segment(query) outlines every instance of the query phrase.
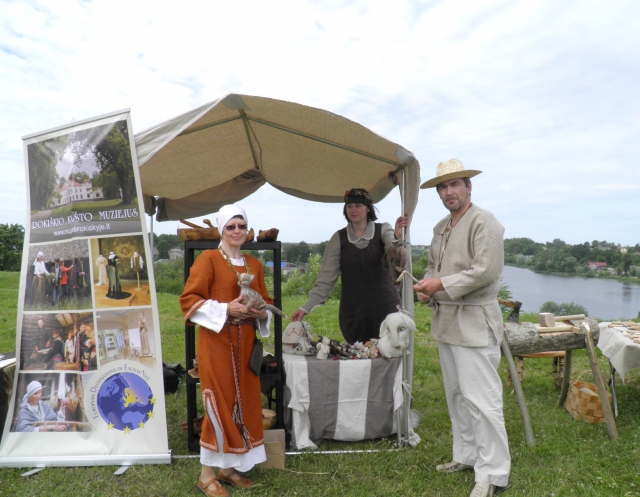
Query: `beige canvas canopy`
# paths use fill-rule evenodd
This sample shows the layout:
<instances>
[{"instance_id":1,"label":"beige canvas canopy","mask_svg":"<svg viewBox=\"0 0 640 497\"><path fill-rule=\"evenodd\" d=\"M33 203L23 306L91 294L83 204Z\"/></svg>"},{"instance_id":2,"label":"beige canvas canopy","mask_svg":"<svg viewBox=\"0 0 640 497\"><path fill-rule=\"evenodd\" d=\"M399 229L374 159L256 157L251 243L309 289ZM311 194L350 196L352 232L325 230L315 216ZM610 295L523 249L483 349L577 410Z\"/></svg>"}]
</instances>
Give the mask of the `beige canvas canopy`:
<instances>
[{"instance_id":1,"label":"beige canvas canopy","mask_svg":"<svg viewBox=\"0 0 640 497\"><path fill-rule=\"evenodd\" d=\"M311 201L341 203L346 190L356 187L368 189L376 203L385 198L394 187L399 186L403 212L408 213L410 223L417 203L420 180L419 164L412 153L355 122L327 111L276 99L235 94L230 94L134 135L146 210L151 215L157 206L156 219L160 221L185 219L217 212L225 204L237 202L253 193L266 183L288 194ZM410 281L405 277L402 295L404 309L413 315L413 292ZM407 381L411 384L413 340L411 336L410 353L404 362ZM407 434L408 417L406 413L402 423ZM411 272L411 257L407 257L407 270ZM405 405L409 404L410 395L405 393ZM410 241L408 228L405 234L405 242Z\"/></svg>"},{"instance_id":2,"label":"beige canvas canopy","mask_svg":"<svg viewBox=\"0 0 640 497\"><path fill-rule=\"evenodd\" d=\"M405 209L412 216L417 201L419 182L419 164L410 152L353 121L327 111L289 102L268 98L231 94L187 112L135 135L143 194L158 199L157 221L185 219L217 212L222 205L235 202L250 195L267 182L281 191L306 200L325 202L342 202L344 192L354 186L368 189L377 203L402 181L402 171L406 171Z\"/></svg>"}]
</instances>

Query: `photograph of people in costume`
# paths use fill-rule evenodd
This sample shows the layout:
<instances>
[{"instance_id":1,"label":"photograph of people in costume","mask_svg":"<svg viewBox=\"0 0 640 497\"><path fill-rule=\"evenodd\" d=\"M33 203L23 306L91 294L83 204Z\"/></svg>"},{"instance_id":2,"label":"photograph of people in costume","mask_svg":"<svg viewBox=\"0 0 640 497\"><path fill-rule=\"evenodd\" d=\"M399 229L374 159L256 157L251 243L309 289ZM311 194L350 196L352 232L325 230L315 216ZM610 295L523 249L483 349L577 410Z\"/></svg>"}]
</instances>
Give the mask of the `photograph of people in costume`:
<instances>
[{"instance_id":1,"label":"photograph of people in costume","mask_svg":"<svg viewBox=\"0 0 640 497\"><path fill-rule=\"evenodd\" d=\"M92 308L92 300L88 242L84 240L74 240L65 243L42 245L31 245L29 249L24 305L25 311L79 310Z\"/></svg>"},{"instance_id":2,"label":"photograph of people in costume","mask_svg":"<svg viewBox=\"0 0 640 497\"><path fill-rule=\"evenodd\" d=\"M60 372L43 374L19 373L18 378L16 403L10 431L15 432L85 432L93 429L84 412L84 402L83 379L81 374Z\"/></svg>"},{"instance_id":3,"label":"photograph of people in costume","mask_svg":"<svg viewBox=\"0 0 640 497\"><path fill-rule=\"evenodd\" d=\"M91 250L91 259L93 267L93 283L96 300L96 307L101 308L140 306L151 305L151 297L148 276L146 252L142 235L133 235L94 239L90 240Z\"/></svg>"},{"instance_id":4,"label":"photograph of people in costume","mask_svg":"<svg viewBox=\"0 0 640 497\"><path fill-rule=\"evenodd\" d=\"M20 359L20 369L30 371L36 370L91 371L96 370L98 366L98 356L94 326L94 319L92 311L85 313L57 313L23 314Z\"/></svg>"},{"instance_id":5,"label":"photograph of people in costume","mask_svg":"<svg viewBox=\"0 0 640 497\"><path fill-rule=\"evenodd\" d=\"M152 368L155 364L156 352L155 335L152 308L128 309L102 311L96 312L97 327L96 332L100 365L116 360L134 360Z\"/></svg>"},{"instance_id":6,"label":"photograph of people in costume","mask_svg":"<svg viewBox=\"0 0 640 497\"><path fill-rule=\"evenodd\" d=\"M29 226L31 243L37 243L98 234L113 234L139 232L141 220L135 181L127 121L119 121L73 132L27 145L31 217Z\"/></svg>"}]
</instances>

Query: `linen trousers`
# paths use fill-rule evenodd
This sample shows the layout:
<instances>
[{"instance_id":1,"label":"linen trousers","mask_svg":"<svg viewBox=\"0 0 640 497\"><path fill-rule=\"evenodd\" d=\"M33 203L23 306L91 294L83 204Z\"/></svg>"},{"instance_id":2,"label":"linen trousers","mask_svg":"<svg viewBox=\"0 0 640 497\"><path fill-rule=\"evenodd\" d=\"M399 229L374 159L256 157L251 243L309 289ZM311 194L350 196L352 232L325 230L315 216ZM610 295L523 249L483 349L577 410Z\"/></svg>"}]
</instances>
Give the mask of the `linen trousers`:
<instances>
[{"instance_id":1,"label":"linen trousers","mask_svg":"<svg viewBox=\"0 0 640 497\"><path fill-rule=\"evenodd\" d=\"M440 360L448 408L452 425L453 443L453 461L474 467L476 482L488 482L494 485L503 487L507 486L510 470L510 457L503 413L502 383L497 371L500 360L500 348L493 333L488 329L489 344L485 347L467 347L438 342Z\"/></svg>"}]
</instances>

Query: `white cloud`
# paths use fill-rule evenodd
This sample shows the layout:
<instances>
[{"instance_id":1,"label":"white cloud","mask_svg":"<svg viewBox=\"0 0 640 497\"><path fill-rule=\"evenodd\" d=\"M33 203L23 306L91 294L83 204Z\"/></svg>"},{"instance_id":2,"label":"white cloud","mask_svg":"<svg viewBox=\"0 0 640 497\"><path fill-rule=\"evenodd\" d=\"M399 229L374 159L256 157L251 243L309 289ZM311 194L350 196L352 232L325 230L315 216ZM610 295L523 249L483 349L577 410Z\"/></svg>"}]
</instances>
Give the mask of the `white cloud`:
<instances>
[{"instance_id":1,"label":"white cloud","mask_svg":"<svg viewBox=\"0 0 640 497\"><path fill-rule=\"evenodd\" d=\"M185 2L44 1L0 1L0 197L3 203L0 222L23 223L26 216L23 151L20 136L121 108L131 108L135 132L230 92L253 94L298 102L345 115L413 151L421 162L423 181L432 176L439 161L459 156L467 167L486 171L474 180L474 201L494 211L506 228L506 236L528 236L542 242L560 237L572 243L601 238L634 245L639 241L640 223L631 206L640 180L637 164L640 101L636 86L639 70L638 2L568 2L382 1ZM284 241L322 241L343 224L340 207L300 201L265 187L245 201L262 227L279 226ZM432 190L422 192L413 231L414 243L429 243L432 225L446 213ZM401 206L394 192L381 204L382 220L393 220ZM156 230L175 232L176 225L155 223Z\"/></svg>"}]
</instances>

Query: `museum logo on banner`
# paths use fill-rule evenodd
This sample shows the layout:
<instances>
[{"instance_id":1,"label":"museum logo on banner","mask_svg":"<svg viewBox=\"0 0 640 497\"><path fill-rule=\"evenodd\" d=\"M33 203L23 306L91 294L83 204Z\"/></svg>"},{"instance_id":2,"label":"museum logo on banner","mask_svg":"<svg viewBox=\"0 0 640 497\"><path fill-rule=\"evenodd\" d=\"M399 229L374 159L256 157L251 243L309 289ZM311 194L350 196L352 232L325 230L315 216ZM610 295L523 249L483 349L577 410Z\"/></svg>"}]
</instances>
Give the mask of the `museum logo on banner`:
<instances>
[{"instance_id":1,"label":"museum logo on banner","mask_svg":"<svg viewBox=\"0 0 640 497\"><path fill-rule=\"evenodd\" d=\"M89 413L91 424L98 430L103 429L120 431L124 434L128 434L135 430L147 428L148 423L153 422L156 397L150 384L151 374L144 366L128 361L118 361L111 364L108 370L99 374L94 374L88 385L89 396L85 396L85 412Z\"/></svg>"}]
</instances>

